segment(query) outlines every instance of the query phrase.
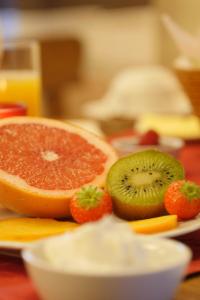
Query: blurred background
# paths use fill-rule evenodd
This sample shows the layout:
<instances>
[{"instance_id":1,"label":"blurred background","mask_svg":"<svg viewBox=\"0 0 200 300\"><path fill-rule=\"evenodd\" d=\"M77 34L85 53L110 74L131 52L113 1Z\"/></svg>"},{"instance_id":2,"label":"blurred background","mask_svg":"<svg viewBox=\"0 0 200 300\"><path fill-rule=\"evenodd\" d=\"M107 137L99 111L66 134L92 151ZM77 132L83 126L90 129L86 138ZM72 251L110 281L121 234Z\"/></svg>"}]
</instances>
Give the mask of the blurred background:
<instances>
[{"instance_id":1,"label":"blurred background","mask_svg":"<svg viewBox=\"0 0 200 300\"><path fill-rule=\"evenodd\" d=\"M93 0L0 0L0 11L1 29L4 43L11 41L26 41L37 40L40 50L40 65L42 89L43 114L46 116L62 118L81 118L88 117L96 119L114 118L133 119L139 114L148 112L171 113L189 114L193 111L190 102L178 83L174 83L173 73L165 73L172 70L174 60L179 54L175 45L161 22L160 17L162 13L167 13L179 24L191 32L197 34L200 27L199 17L200 5L200 0ZM177 96L177 102L173 96L171 105L168 101L175 90L183 94ZM113 108L118 107L118 110L114 116L107 112L107 105L113 113Z\"/></svg>"}]
</instances>

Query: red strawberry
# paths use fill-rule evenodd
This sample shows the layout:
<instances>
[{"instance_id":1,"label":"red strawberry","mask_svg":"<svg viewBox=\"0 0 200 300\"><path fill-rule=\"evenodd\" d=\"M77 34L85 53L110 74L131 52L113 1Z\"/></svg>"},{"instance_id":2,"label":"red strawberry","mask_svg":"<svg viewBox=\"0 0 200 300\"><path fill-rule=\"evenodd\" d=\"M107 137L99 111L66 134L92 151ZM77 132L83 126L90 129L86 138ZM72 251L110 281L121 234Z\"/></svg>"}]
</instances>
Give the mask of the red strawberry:
<instances>
[{"instance_id":1,"label":"red strawberry","mask_svg":"<svg viewBox=\"0 0 200 300\"><path fill-rule=\"evenodd\" d=\"M150 130L148 131L140 137L139 141L139 145L158 145L159 143L159 136L157 132L153 130Z\"/></svg>"},{"instance_id":2,"label":"red strawberry","mask_svg":"<svg viewBox=\"0 0 200 300\"><path fill-rule=\"evenodd\" d=\"M107 214L111 214L112 212L112 202L111 198L108 193L99 188L95 186L88 186L80 189L75 195L72 199L70 203L70 208L71 214L75 221L81 224L86 222L95 221Z\"/></svg>"},{"instance_id":3,"label":"red strawberry","mask_svg":"<svg viewBox=\"0 0 200 300\"><path fill-rule=\"evenodd\" d=\"M165 194L164 199L165 208L169 214L175 214L177 215L179 219L185 220L193 218L199 213L200 213L200 186L199 186L192 182L183 180L179 180L181 181L176 181L170 184Z\"/></svg>"}]
</instances>

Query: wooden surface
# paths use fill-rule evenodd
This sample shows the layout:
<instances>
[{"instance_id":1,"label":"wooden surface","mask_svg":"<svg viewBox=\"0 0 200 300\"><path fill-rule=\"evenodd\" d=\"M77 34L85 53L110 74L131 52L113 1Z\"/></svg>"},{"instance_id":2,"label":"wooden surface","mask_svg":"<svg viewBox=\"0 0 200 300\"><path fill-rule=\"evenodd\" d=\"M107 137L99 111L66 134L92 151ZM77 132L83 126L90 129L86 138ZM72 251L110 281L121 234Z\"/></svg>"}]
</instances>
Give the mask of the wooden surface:
<instances>
[{"instance_id":1,"label":"wooden surface","mask_svg":"<svg viewBox=\"0 0 200 300\"><path fill-rule=\"evenodd\" d=\"M189 279L185 280L180 286L174 299L175 300L199 300L200 298L200 273L199 275Z\"/></svg>"}]
</instances>

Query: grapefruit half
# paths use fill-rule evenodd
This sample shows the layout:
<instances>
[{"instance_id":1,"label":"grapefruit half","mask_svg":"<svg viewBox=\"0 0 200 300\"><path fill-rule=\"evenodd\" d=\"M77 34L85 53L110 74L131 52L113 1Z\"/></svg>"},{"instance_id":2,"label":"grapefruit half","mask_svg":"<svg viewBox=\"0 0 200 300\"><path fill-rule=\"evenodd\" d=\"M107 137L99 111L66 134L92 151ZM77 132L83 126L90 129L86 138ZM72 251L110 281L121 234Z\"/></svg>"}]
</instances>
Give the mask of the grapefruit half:
<instances>
[{"instance_id":1,"label":"grapefruit half","mask_svg":"<svg viewBox=\"0 0 200 300\"><path fill-rule=\"evenodd\" d=\"M70 215L69 208L69 200L81 186L93 184L103 187L108 170L117 159L117 155L110 145L100 138L80 128L73 125L58 121L44 118L20 117L14 117L0 120L0 202L6 207L18 213L40 217L61 217Z\"/></svg>"}]
</instances>

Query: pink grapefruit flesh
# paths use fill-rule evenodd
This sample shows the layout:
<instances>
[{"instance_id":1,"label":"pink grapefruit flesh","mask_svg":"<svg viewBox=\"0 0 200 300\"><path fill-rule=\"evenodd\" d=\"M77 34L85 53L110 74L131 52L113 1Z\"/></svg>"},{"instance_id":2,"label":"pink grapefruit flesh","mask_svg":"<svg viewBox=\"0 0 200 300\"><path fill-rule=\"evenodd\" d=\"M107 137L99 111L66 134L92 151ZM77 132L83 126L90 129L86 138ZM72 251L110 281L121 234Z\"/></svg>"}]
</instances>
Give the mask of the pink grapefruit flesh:
<instances>
[{"instance_id":1,"label":"pink grapefruit flesh","mask_svg":"<svg viewBox=\"0 0 200 300\"><path fill-rule=\"evenodd\" d=\"M100 186L104 185L106 175L109 168L115 162L117 158L112 148L105 141L86 131L72 125L48 119L24 117L18 117L5 119L0 121L0 200L2 204L11 209L20 213L43 217L60 217L69 215L69 210L68 208L69 200L73 195L82 185L95 184Z\"/></svg>"}]
</instances>

